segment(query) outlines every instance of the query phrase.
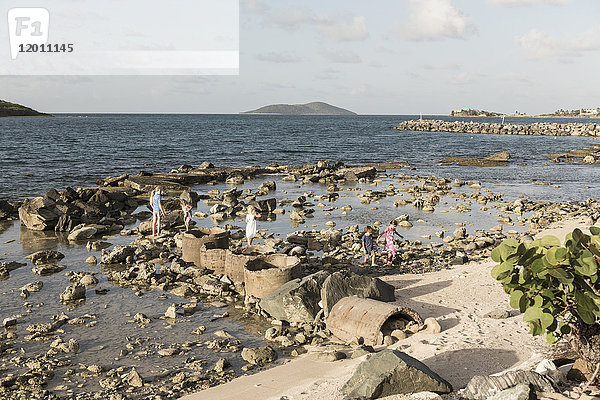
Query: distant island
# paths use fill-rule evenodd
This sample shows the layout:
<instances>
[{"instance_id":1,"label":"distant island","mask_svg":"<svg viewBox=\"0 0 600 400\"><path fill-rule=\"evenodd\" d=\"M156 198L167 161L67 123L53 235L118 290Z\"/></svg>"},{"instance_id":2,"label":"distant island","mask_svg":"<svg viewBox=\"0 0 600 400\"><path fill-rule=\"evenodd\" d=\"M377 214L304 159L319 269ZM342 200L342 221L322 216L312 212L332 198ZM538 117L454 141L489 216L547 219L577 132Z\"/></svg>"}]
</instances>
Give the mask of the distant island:
<instances>
[{"instance_id":1,"label":"distant island","mask_svg":"<svg viewBox=\"0 0 600 400\"><path fill-rule=\"evenodd\" d=\"M288 104L279 104L269 105L250 111L243 112L240 114L258 114L281 115L358 115L351 111L322 102L312 102L305 104L296 104L292 105Z\"/></svg>"},{"instance_id":2,"label":"distant island","mask_svg":"<svg viewBox=\"0 0 600 400\"><path fill-rule=\"evenodd\" d=\"M489 117L502 116L507 114L500 113L481 110L466 108L461 109L452 110L449 116L472 117Z\"/></svg>"},{"instance_id":3,"label":"distant island","mask_svg":"<svg viewBox=\"0 0 600 400\"><path fill-rule=\"evenodd\" d=\"M45 114L24 106L6 101L0 100L0 117L16 117L47 116L52 116L49 114Z\"/></svg>"}]
</instances>

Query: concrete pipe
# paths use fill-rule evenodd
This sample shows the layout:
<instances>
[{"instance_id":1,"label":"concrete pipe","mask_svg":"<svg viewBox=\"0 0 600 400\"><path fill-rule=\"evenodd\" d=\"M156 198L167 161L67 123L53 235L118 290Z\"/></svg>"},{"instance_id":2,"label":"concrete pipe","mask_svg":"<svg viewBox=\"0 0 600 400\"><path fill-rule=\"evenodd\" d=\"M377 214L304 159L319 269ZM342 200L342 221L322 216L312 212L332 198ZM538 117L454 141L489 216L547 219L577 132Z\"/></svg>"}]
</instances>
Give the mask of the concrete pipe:
<instances>
[{"instance_id":1,"label":"concrete pipe","mask_svg":"<svg viewBox=\"0 0 600 400\"><path fill-rule=\"evenodd\" d=\"M336 303L330 312L325 324L334 336L345 342L350 342L353 338L362 337L366 345L381 345L385 335L389 335L394 329L403 329L409 322L413 321L421 327L424 322L417 312L411 309L371 299L361 298L353 296L343 298Z\"/></svg>"},{"instance_id":2,"label":"concrete pipe","mask_svg":"<svg viewBox=\"0 0 600 400\"><path fill-rule=\"evenodd\" d=\"M282 254L271 254L273 255L260 256L253 260L247 262L244 268L244 278L246 294L248 296L252 295L258 298L264 298L285 283L293 279L301 277L302 270L299 258Z\"/></svg>"},{"instance_id":3,"label":"concrete pipe","mask_svg":"<svg viewBox=\"0 0 600 400\"><path fill-rule=\"evenodd\" d=\"M185 232L182 237L182 256L185 261L189 262L193 262L198 266L206 266L207 268L214 269L202 264L202 260L206 261L206 255L201 254L207 250L212 249L229 249L229 231L216 227L214 228L203 228L195 229Z\"/></svg>"},{"instance_id":4,"label":"concrete pipe","mask_svg":"<svg viewBox=\"0 0 600 400\"><path fill-rule=\"evenodd\" d=\"M227 255L229 252L229 250L221 249L205 249L199 253L199 266L209 269L214 271L215 274L225 274L225 270Z\"/></svg>"},{"instance_id":5,"label":"concrete pipe","mask_svg":"<svg viewBox=\"0 0 600 400\"><path fill-rule=\"evenodd\" d=\"M273 248L269 246L259 245L254 245L250 246L244 246L241 250L241 254L236 254L231 252L227 252L225 263L225 274L234 282L244 282L244 268L247 263L258 258L260 256L271 254L275 252Z\"/></svg>"}]
</instances>

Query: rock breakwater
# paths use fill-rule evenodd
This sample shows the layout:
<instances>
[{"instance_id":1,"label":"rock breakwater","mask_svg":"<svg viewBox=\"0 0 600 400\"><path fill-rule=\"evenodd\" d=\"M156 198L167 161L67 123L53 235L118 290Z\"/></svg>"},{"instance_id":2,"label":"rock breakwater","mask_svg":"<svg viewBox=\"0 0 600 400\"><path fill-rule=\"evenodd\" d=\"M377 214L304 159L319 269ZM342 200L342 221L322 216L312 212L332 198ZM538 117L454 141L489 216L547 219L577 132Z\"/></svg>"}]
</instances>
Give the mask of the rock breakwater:
<instances>
[{"instance_id":1,"label":"rock breakwater","mask_svg":"<svg viewBox=\"0 0 600 400\"><path fill-rule=\"evenodd\" d=\"M404 131L435 132L469 133L472 134L490 134L556 136L600 136L600 124L588 123L568 123L564 124L543 122L530 124L510 124L454 121L453 122L438 120L412 120L402 122L393 129Z\"/></svg>"}]
</instances>

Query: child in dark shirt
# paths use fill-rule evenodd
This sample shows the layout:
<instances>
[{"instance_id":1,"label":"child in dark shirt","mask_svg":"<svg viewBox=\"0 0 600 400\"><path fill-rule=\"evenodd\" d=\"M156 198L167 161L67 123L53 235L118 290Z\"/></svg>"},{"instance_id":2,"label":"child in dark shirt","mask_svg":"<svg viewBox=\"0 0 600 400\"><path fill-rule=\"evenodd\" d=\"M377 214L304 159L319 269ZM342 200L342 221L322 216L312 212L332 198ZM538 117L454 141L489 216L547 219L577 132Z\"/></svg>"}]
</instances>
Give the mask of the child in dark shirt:
<instances>
[{"instance_id":1,"label":"child in dark shirt","mask_svg":"<svg viewBox=\"0 0 600 400\"><path fill-rule=\"evenodd\" d=\"M368 266L368 261L370 255L371 258L371 266L375 266L375 256L373 234L373 228L370 226L366 226L364 232L362 239L362 248L364 256L363 266Z\"/></svg>"}]
</instances>

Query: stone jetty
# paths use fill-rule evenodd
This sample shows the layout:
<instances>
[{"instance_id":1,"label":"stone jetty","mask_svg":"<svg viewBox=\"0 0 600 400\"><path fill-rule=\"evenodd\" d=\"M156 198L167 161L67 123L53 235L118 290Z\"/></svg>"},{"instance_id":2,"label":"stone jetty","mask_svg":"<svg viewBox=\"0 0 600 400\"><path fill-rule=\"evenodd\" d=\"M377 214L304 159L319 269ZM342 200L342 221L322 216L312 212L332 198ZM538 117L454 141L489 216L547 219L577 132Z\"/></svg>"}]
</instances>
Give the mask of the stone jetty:
<instances>
[{"instance_id":1,"label":"stone jetty","mask_svg":"<svg viewBox=\"0 0 600 400\"><path fill-rule=\"evenodd\" d=\"M393 129L404 131L435 132L446 132L480 134L532 135L555 136L600 136L600 124L590 123L568 123L564 124L544 122L529 124L510 124L492 123L474 122L431 120L412 120L402 122Z\"/></svg>"}]
</instances>

